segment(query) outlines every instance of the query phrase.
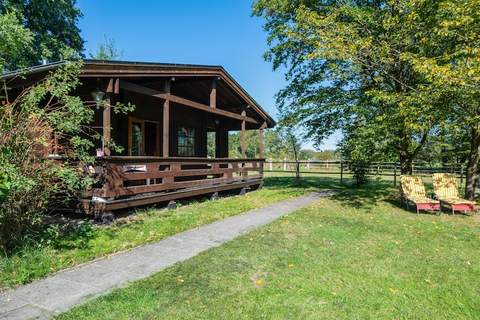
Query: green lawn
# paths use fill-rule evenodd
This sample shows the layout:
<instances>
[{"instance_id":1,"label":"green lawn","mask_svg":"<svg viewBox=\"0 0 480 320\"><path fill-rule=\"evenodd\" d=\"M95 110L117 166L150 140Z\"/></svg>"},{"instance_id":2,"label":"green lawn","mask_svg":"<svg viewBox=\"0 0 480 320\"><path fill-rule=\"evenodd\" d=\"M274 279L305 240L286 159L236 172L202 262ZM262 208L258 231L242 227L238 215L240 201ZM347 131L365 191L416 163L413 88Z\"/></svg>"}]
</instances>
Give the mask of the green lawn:
<instances>
[{"instance_id":1,"label":"green lawn","mask_svg":"<svg viewBox=\"0 0 480 320\"><path fill-rule=\"evenodd\" d=\"M333 199L322 199L313 205L281 219L261 229L167 269L153 276L90 302L58 317L62 319L324 319L480 319L480 217L421 214L417 215L399 208L393 196L394 192L390 183L374 182L368 188L356 189L344 188ZM288 178L280 178L276 181L280 184ZM317 181L325 184L326 177Z\"/></svg>"},{"instance_id":2,"label":"green lawn","mask_svg":"<svg viewBox=\"0 0 480 320\"><path fill-rule=\"evenodd\" d=\"M325 179L319 186L314 179L306 179L300 186L292 186L277 178L267 178L265 189L249 193L244 197L229 197L214 201L200 201L194 202L175 210L146 210L140 211L129 219L108 227L92 227L89 223L73 232L59 232L52 230L44 236L42 240L34 245L28 245L12 255L7 257L0 254L0 289L26 283L62 269L69 267L112 253L124 250L153 241L157 241L173 234L252 209L264 206L271 203L303 194L314 186L319 187L325 186L334 187L338 186L335 179Z\"/></svg>"}]
</instances>

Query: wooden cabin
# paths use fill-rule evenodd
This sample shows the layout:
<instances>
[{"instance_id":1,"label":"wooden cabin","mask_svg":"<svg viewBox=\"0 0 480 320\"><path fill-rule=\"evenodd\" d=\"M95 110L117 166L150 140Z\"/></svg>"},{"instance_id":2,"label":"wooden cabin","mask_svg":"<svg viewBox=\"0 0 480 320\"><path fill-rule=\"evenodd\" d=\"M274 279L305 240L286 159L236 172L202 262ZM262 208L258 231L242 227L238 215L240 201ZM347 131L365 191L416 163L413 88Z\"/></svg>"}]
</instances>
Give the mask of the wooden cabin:
<instances>
[{"instance_id":1,"label":"wooden cabin","mask_svg":"<svg viewBox=\"0 0 480 320\"><path fill-rule=\"evenodd\" d=\"M244 193L246 189L255 189L262 185L264 157L263 130L274 126L275 122L249 94L220 66L85 60L81 75L81 84L77 94L86 101L103 100L107 106L119 102L135 104L135 110L127 114L115 114L110 107L97 109L92 127L98 129L103 138L92 151L96 156L96 165L91 170L102 177L102 184L85 193L79 207L89 213L110 211L206 194L217 194L222 191L237 189ZM1 78L9 80L9 87L21 86L38 80L59 66L62 62L31 68L16 81L12 81L19 73L6 74ZM258 155L254 158L246 158L245 130L259 130ZM239 159L229 158L228 137L230 131L240 131L242 155ZM123 152L117 153L110 150L107 142L112 140L123 148ZM214 146L214 154L207 155L208 140Z\"/></svg>"}]
</instances>

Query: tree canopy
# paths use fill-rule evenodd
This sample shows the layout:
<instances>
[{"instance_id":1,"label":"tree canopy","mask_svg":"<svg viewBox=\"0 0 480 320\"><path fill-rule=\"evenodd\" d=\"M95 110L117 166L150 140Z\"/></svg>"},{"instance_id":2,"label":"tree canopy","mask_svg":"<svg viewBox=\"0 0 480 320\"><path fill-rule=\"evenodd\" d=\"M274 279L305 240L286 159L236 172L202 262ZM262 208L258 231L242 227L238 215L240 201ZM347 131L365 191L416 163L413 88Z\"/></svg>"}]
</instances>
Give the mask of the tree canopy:
<instances>
[{"instance_id":1,"label":"tree canopy","mask_svg":"<svg viewBox=\"0 0 480 320\"><path fill-rule=\"evenodd\" d=\"M0 2L0 15L16 14L18 20L22 26L30 31L31 35L30 49L22 52L21 56L10 59L5 63L5 68L9 70L17 69L26 66L32 66L41 64L43 60L50 61L57 61L66 58L64 54L66 47L74 51L80 56L83 50L84 42L80 34L80 30L77 25L78 20L82 15L81 11L75 7L75 0L4 0Z\"/></svg>"},{"instance_id":2,"label":"tree canopy","mask_svg":"<svg viewBox=\"0 0 480 320\"><path fill-rule=\"evenodd\" d=\"M431 27L421 19L436 7L433 1L402 0L398 1L285 1L259 0L255 6L254 13L266 19L265 28L268 32L271 48L265 57L272 61L275 69L284 64L288 69L286 76L290 84L276 96L283 118L305 126L307 135L319 142L335 130L344 129L346 138L353 137L349 129L362 130L364 135L376 137L379 141L373 145L369 143L368 148L380 148L385 155L392 151L396 153L402 165L402 172L409 172L412 161L435 130L438 123L446 117L442 110L444 95L428 86L424 75L414 68L414 59L406 53L417 53L428 54L431 48L416 37L419 31Z\"/></svg>"},{"instance_id":3,"label":"tree canopy","mask_svg":"<svg viewBox=\"0 0 480 320\"><path fill-rule=\"evenodd\" d=\"M385 160L395 158L400 161L402 173L411 173L411 162L418 157L428 158L426 151L440 150L437 154L443 158L449 152L457 152L456 160L468 158L467 181L467 195L472 198L475 185L479 183L480 139L479 111L480 51L480 1L448 0L348 0L257 0L253 13L264 18L270 48L264 57L273 63L274 70L285 65L288 85L277 94L277 101L283 120L305 126L307 135L318 143L335 130L341 129L344 134L341 149L345 156L360 161ZM465 140L471 143L465 157Z\"/></svg>"},{"instance_id":4,"label":"tree canopy","mask_svg":"<svg viewBox=\"0 0 480 320\"><path fill-rule=\"evenodd\" d=\"M123 54L123 52L118 49L117 49L115 41L113 38L109 38L106 36L104 36L104 42L99 44L96 51L94 53L90 52L89 57L93 59L104 60L118 60L122 58Z\"/></svg>"}]
</instances>

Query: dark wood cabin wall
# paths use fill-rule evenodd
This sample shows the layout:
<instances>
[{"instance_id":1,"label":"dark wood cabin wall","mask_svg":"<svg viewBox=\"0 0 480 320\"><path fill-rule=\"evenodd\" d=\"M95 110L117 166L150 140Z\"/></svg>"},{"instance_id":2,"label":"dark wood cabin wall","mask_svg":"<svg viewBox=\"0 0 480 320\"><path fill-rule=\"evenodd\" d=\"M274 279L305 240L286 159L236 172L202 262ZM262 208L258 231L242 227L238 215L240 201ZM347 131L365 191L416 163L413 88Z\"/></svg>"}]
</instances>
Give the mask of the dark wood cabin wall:
<instances>
[{"instance_id":1,"label":"dark wood cabin wall","mask_svg":"<svg viewBox=\"0 0 480 320\"><path fill-rule=\"evenodd\" d=\"M177 137L178 129L183 126L195 129L195 157L207 157L207 130L206 126L207 122L207 114L178 104L172 103L171 105L170 118L171 116L170 123L171 128L170 133L170 156L178 156L178 141Z\"/></svg>"},{"instance_id":2,"label":"dark wood cabin wall","mask_svg":"<svg viewBox=\"0 0 480 320\"><path fill-rule=\"evenodd\" d=\"M132 117L140 119L159 122L159 129L162 133L163 104L160 99L125 91L122 91L119 96L119 100L125 104L129 102L135 106L135 109L131 112L127 114L116 114L112 111L112 137L114 137L114 141L122 146L124 150L116 155L128 155L128 117ZM159 153L162 148L162 142L160 136L160 148Z\"/></svg>"},{"instance_id":3,"label":"dark wood cabin wall","mask_svg":"<svg viewBox=\"0 0 480 320\"><path fill-rule=\"evenodd\" d=\"M208 114L194 109L177 104L171 102L170 111L170 156L178 156L178 142L177 135L179 127L183 126L195 129L195 157L207 157L207 134L208 126L212 126L214 122ZM160 132L162 132L163 104L163 100L129 92L122 92L119 100L125 103L129 102L135 105L135 110L127 115L116 115L112 112L112 136L115 142L124 147L124 151L118 155L124 155L128 154L128 116L131 116L146 120L159 121L160 125ZM162 149L163 141L160 141L160 149Z\"/></svg>"},{"instance_id":4,"label":"dark wood cabin wall","mask_svg":"<svg viewBox=\"0 0 480 320\"><path fill-rule=\"evenodd\" d=\"M213 115L185 106L171 102L170 121L170 156L178 156L178 151L177 147L178 141L177 137L178 127L185 126L195 128L196 135L195 148L195 157L207 157L207 132L212 131L216 131L216 157L228 157L228 131L236 130L240 129L241 121ZM123 152L118 152L112 151L112 155L128 155L128 117L131 116L145 120L158 121L160 133L160 152L162 149L163 142L161 137L163 112L163 100L156 98L122 90L119 95L112 94L112 105L117 101L125 103L129 102L136 106L135 110L127 115L111 112L112 138L115 143L123 147ZM83 79L84 84L75 92L85 101L92 101L91 92L95 90L95 83L87 80ZM95 109L94 119L91 125L98 134L102 135L102 125L103 109ZM101 140L94 140L95 147L91 150L92 154L96 154L96 149L101 149ZM250 129L250 124L247 123L247 129Z\"/></svg>"}]
</instances>

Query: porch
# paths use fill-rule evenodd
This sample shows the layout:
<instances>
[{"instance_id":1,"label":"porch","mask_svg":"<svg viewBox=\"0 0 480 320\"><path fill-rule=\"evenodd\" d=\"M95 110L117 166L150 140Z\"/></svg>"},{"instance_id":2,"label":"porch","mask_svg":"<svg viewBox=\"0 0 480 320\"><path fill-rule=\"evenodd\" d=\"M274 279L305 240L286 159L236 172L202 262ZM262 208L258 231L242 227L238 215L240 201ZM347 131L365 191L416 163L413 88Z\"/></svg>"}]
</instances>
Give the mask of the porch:
<instances>
[{"instance_id":1,"label":"porch","mask_svg":"<svg viewBox=\"0 0 480 320\"><path fill-rule=\"evenodd\" d=\"M88 213L99 213L169 201L206 194L218 195L218 192L237 189L242 193L249 189L258 189L263 183L263 169L264 159L231 159L175 158L128 156L113 156L98 159L95 171L103 177L100 185L85 193L82 202L82 210Z\"/></svg>"},{"instance_id":2,"label":"porch","mask_svg":"<svg viewBox=\"0 0 480 320\"><path fill-rule=\"evenodd\" d=\"M101 181L93 189L86 192L81 202L81 209L89 213L103 212L168 201L204 194L216 195L222 191L237 189L242 193L249 189L255 189L262 185L264 157L264 130L276 124L247 93L220 67L169 65L132 65L119 62L90 62L82 74L83 87L80 94L87 100L93 96L95 100L103 102L106 107L97 109L94 126L102 137L101 144L94 147L97 158L95 166L89 169ZM237 159L232 158L229 152L229 131L238 131L240 138L240 151ZM246 135L247 130L258 130L255 152L248 157ZM134 104L137 108L128 114L115 114L112 108L117 102ZM111 148L112 142L124 148L120 153Z\"/></svg>"}]
</instances>

